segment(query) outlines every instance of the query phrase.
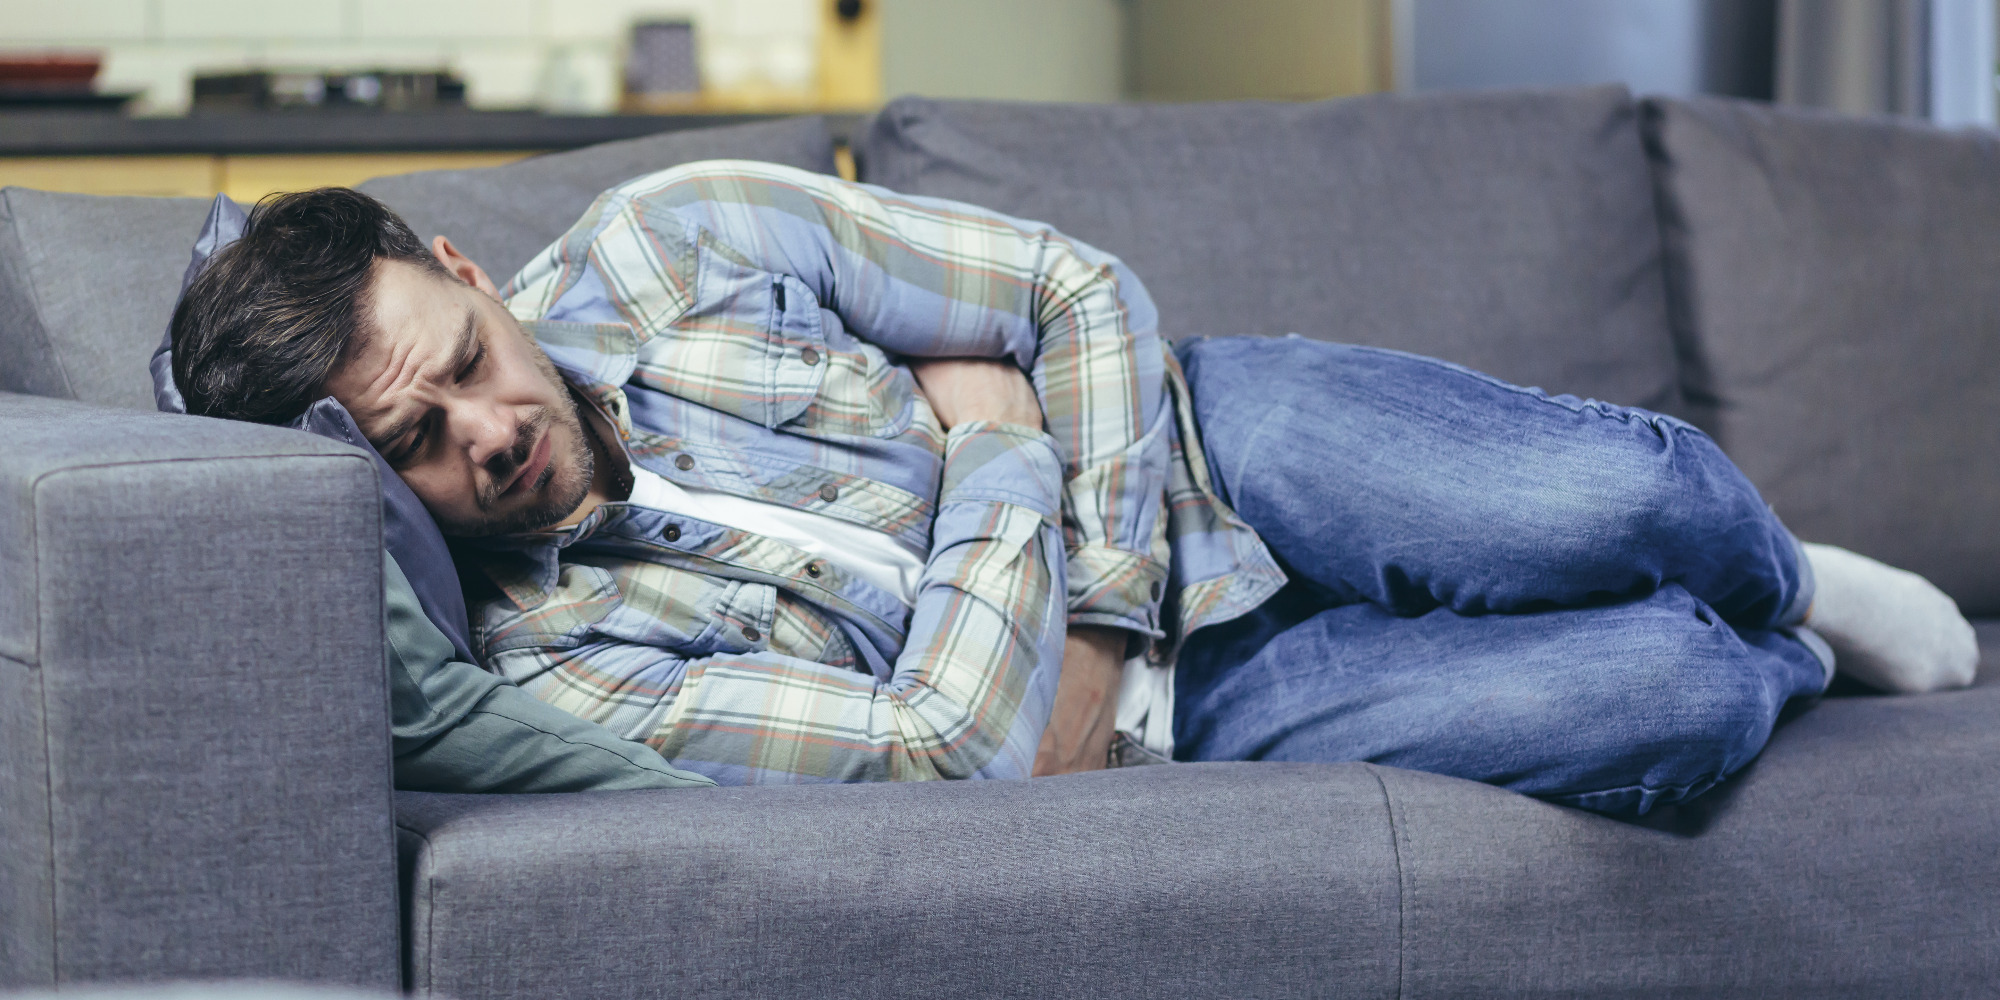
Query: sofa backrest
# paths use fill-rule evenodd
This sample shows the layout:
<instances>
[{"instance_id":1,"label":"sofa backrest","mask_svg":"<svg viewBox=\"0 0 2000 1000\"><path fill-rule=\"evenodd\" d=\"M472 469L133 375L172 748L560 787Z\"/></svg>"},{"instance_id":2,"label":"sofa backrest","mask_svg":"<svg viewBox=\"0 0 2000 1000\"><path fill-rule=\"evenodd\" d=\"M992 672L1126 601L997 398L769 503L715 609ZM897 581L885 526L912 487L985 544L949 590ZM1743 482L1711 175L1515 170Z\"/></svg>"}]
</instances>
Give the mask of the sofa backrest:
<instances>
[{"instance_id":1,"label":"sofa backrest","mask_svg":"<svg viewBox=\"0 0 2000 1000\"><path fill-rule=\"evenodd\" d=\"M1803 538L1839 544L1924 574L1955 597L1970 616L2000 616L2000 388L2000 138L1989 132L1951 132L1912 123L1773 109L1746 101L1648 100L1645 121L1649 154L1656 166L1667 251L1671 311L1684 358L1685 391L1697 414L1792 529Z\"/></svg>"},{"instance_id":2,"label":"sofa backrest","mask_svg":"<svg viewBox=\"0 0 2000 1000\"><path fill-rule=\"evenodd\" d=\"M1168 336L1287 333L1409 350L1464 363L1514 381L1629 404L1676 410L1674 359L1665 315L1657 216L1634 103L1622 87L1558 91L1367 97L1315 103L1073 106L898 99L880 111L856 148L862 179L899 191L964 200L1050 225L1123 258L1148 285Z\"/></svg>"},{"instance_id":3,"label":"sofa backrest","mask_svg":"<svg viewBox=\"0 0 2000 1000\"><path fill-rule=\"evenodd\" d=\"M108 197L44 192L10 186L0 190L0 390L146 410L155 408L148 362L168 322L193 243L209 208L207 198Z\"/></svg>"},{"instance_id":4,"label":"sofa backrest","mask_svg":"<svg viewBox=\"0 0 2000 1000\"><path fill-rule=\"evenodd\" d=\"M425 241L442 233L501 285L580 218L601 192L625 180L682 163L711 159L745 159L772 162L834 174L833 143L822 117L798 117L774 121L670 133L602 144L490 168L426 171L373 179L356 186L396 209Z\"/></svg>"},{"instance_id":5,"label":"sofa backrest","mask_svg":"<svg viewBox=\"0 0 2000 1000\"><path fill-rule=\"evenodd\" d=\"M155 407L147 363L169 320L189 253L209 206L208 200L75 195L11 188L0 189L0 390L149 410ZM598 192L630 177L693 160L716 158L761 159L832 172L832 145L822 119L796 118L764 123L660 134L478 170L435 171L374 180L360 186L402 213L423 238L445 233L501 282L577 220Z\"/></svg>"}]
</instances>

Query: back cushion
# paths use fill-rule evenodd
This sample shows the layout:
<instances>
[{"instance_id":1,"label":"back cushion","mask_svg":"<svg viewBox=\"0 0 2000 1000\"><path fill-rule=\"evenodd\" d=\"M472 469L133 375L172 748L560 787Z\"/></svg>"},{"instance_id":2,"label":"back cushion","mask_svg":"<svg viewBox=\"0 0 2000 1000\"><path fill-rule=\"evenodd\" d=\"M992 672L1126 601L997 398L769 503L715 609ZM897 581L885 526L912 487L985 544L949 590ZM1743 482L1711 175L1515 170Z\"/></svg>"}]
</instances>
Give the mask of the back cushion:
<instances>
[{"instance_id":1,"label":"back cushion","mask_svg":"<svg viewBox=\"0 0 2000 1000\"><path fill-rule=\"evenodd\" d=\"M1706 422L1787 523L1802 538L1839 544L1924 574L1957 599L1968 615L2000 615L2000 343L2000 147L1991 133L1949 132L1914 124L1779 111L1760 105L1719 100L1660 101L1647 104L1648 145L1659 175L1673 309L1687 364L1688 396L1710 412Z\"/></svg>"},{"instance_id":2,"label":"back cushion","mask_svg":"<svg viewBox=\"0 0 2000 1000\"><path fill-rule=\"evenodd\" d=\"M959 199L1046 223L1125 259L1156 297L1167 336L1300 333L1318 339L1386 346L1442 357L1516 381L1628 404L1676 408L1672 345L1665 318L1657 219L1633 102L1621 87L1561 91L1358 98L1321 103L1085 106L895 100L878 115L857 150L863 179L903 192Z\"/></svg>"},{"instance_id":3,"label":"back cushion","mask_svg":"<svg viewBox=\"0 0 2000 1000\"><path fill-rule=\"evenodd\" d=\"M686 162L711 159L746 159L773 162L830 174L835 172L832 141L822 118L802 117L768 122L671 133L608 143L491 168L428 171L374 179L357 186L400 212L424 241L442 233L501 284L575 223L601 192L625 180Z\"/></svg>"},{"instance_id":4,"label":"back cushion","mask_svg":"<svg viewBox=\"0 0 2000 1000\"><path fill-rule=\"evenodd\" d=\"M209 209L208 199L113 197L53 193L10 187L0 191L0 389L150 411L155 402L147 363L170 318L191 247Z\"/></svg>"},{"instance_id":5,"label":"back cushion","mask_svg":"<svg viewBox=\"0 0 2000 1000\"><path fill-rule=\"evenodd\" d=\"M147 410L154 408L148 361L169 320L192 245L210 205L206 199L107 197L0 189L0 389ZM501 282L578 219L598 192L630 177L693 160L717 158L763 159L831 173L832 144L820 118L797 119L665 134L545 156L497 168L429 172L374 180L359 186L404 214L422 237L444 233Z\"/></svg>"}]
</instances>

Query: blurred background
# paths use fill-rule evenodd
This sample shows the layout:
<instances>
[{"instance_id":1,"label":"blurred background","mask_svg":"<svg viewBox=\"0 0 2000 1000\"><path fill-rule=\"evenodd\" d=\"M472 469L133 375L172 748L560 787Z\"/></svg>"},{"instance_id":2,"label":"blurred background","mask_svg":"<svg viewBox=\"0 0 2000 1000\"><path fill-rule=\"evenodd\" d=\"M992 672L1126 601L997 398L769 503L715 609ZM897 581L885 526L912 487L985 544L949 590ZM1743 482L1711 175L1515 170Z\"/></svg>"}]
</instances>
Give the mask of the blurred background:
<instances>
[{"instance_id":1,"label":"blurred background","mask_svg":"<svg viewBox=\"0 0 2000 1000\"><path fill-rule=\"evenodd\" d=\"M225 190L245 200L273 190L436 166L484 165L613 138L775 114L830 113L838 133L894 95L1046 101L1310 100L1365 93L1622 82L1641 93L1725 95L1866 114L1899 114L1954 127L1995 123L1995 0L1067 0L318 0L0 0L0 183L103 193L202 194Z\"/></svg>"}]
</instances>

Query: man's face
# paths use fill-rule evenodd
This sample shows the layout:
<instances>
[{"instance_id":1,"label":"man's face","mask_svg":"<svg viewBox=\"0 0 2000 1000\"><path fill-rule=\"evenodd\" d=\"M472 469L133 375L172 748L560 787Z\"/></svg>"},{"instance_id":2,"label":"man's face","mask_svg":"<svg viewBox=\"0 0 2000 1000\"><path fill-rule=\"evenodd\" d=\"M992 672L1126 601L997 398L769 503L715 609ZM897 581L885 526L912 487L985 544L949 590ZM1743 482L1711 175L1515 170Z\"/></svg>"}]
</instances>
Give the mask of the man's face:
<instances>
[{"instance_id":1,"label":"man's face","mask_svg":"<svg viewBox=\"0 0 2000 1000\"><path fill-rule=\"evenodd\" d=\"M328 391L352 413L365 436L400 474L448 535L479 536L537 529L560 523L581 505L590 487L594 463L572 396L547 357L499 302L487 277L441 238L433 245L444 264L463 280L444 277L407 263L378 261L363 327L372 331L329 380Z\"/></svg>"}]
</instances>

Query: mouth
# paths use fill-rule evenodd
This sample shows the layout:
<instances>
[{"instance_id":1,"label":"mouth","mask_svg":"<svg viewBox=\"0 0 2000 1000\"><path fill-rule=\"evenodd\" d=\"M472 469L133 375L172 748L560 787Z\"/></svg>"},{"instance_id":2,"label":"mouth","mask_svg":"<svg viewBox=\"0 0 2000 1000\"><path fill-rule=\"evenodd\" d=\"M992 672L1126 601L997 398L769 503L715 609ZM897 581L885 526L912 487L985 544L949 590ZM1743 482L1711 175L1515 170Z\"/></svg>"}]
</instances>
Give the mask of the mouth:
<instances>
[{"instance_id":1,"label":"mouth","mask_svg":"<svg viewBox=\"0 0 2000 1000\"><path fill-rule=\"evenodd\" d=\"M503 499L541 488L549 470L552 448L552 427L544 432L525 463L520 468L514 478L499 495Z\"/></svg>"}]
</instances>

